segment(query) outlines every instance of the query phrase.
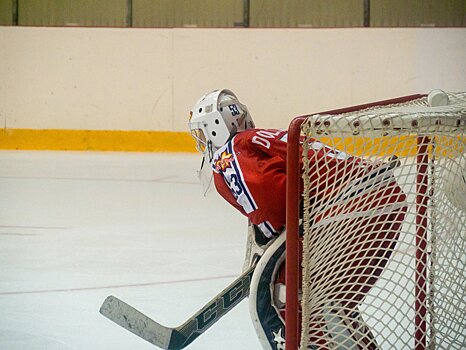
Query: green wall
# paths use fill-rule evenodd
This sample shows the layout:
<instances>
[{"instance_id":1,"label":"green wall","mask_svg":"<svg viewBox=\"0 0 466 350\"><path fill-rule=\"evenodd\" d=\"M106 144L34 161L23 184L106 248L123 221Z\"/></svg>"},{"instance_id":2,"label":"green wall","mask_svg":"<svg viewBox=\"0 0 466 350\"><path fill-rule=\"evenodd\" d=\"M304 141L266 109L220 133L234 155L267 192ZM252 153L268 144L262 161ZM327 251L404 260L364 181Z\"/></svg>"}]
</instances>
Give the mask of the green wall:
<instances>
[{"instance_id":1,"label":"green wall","mask_svg":"<svg viewBox=\"0 0 466 350\"><path fill-rule=\"evenodd\" d=\"M162 27L166 28L181 27L263 27L267 28L322 27L415 27L424 26L447 27L466 27L466 0L78 0L0 0L0 25L47 26L135 27Z\"/></svg>"}]
</instances>

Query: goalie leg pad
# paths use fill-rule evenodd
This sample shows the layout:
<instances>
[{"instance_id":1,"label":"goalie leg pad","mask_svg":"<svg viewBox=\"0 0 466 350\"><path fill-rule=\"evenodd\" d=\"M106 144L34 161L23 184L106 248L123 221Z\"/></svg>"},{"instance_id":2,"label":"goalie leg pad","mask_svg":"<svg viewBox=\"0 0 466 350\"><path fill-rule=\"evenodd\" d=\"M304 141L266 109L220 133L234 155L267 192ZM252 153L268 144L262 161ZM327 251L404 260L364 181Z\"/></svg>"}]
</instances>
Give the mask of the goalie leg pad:
<instances>
[{"instance_id":1,"label":"goalie leg pad","mask_svg":"<svg viewBox=\"0 0 466 350\"><path fill-rule=\"evenodd\" d=\"M259 261L254 272L251 282L249 301L250 312L251 318L260 342L264 350L285 350L285 324L274 296L274 284L278 270L285 258L285 234L281 234L271 245L262 256Z\"/></svg>"}]
</instances>

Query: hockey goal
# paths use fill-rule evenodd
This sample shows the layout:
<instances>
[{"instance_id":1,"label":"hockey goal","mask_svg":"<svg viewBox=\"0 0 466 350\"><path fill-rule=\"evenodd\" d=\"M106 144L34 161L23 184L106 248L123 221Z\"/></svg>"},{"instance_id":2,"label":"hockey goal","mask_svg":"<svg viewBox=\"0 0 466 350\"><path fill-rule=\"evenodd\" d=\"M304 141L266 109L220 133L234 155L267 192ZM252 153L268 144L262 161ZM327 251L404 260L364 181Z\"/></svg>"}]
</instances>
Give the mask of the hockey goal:
<instances>
[{"instance_id":1,"label":"hockey goal","mask_svg":"<svg viewBox=\"0 0 466 350\"><path fill-rule=\"evenodd\" d=\"M466 320L465 269L466 263L466 93L446 93L438 90L426 95L415 95L296 118L290 124L288 138L287 195L286 301L286 349L466 349Z\"/></svg>"}]
</instances>

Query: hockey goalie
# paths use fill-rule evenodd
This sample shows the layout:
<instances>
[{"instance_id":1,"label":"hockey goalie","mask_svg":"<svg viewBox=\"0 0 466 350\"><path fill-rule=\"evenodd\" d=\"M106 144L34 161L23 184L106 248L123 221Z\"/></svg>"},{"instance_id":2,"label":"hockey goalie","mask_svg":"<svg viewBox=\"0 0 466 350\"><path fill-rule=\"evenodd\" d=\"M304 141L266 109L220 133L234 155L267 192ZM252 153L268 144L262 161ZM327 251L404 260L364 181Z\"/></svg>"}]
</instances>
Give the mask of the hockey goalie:
<instances>
[{"instance_id":1,"label":"hockey goalie","mask_svg":"<svg viewBox=\"0 0 466 350\"><path fill-rule=\"evenodd\" d=\"M246 106L241 103L231 90L216 90L203 96L192 109L189 123L190 131L196 142L198 151L203 155L200 176L207 191L212 181L218 193L229 203L249 219L248 244L244 269L255 265L249 296L251 318L263 348L268 350L285 349L284 330L285 283L284 279L286 204L285 200L287 131L256 128ZM332 277L319 271L318 267L312 274L310 284L321 285L323 280L330 278L332 282L327 284L325 291L316 294L316 303L322 298L328 306L339 305L338 312L331 318L317 316L307 321L312 323L310 337L313 349L327 349L332 347L325 339L332 339L332 329L344 329L349 339L343 348L360 349L378 349L377 341L358 313L354 312L380 276L395 247L406 212L405 196L394 180L393 173L396 161L383 164L375 164L357 157L350 156L316 141L309 143L308 157L312 164L310 173L311 191L305 194L313 207L309 224L315 237L328 236L332 241L333 249L321 255L315 264L334 264L338 269L332 270ZM337 236L332 234L336 225L346 228ZM324 332L331 333L325 338L320 335ZM327 186L330 178L332 186Z\"/></svg>"}]
</instances>

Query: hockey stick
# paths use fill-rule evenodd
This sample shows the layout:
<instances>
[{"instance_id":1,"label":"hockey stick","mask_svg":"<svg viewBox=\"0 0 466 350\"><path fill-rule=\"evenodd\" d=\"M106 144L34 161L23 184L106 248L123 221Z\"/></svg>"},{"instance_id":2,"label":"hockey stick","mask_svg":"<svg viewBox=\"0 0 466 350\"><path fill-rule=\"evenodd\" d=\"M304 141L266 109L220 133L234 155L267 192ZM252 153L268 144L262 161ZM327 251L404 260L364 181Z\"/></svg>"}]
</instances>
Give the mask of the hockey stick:
<instances>
[{"instance_id":1,"label":"hockey stick","mask_svg":"<svg viewBox=\"0 0 466 350\"><path fill-rule=\"evenodd\" d=\"M241 301L249 295L250 285L255 266L252 266L209 302L199 311L180 326L173 328L166 327L151 319L139 311L114 296L108 296L103 303L99 311L102 315L141 338L163 349L170 350L178 350L186 347L233 308Z\"/></svg>"}]
</instances>

